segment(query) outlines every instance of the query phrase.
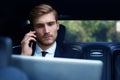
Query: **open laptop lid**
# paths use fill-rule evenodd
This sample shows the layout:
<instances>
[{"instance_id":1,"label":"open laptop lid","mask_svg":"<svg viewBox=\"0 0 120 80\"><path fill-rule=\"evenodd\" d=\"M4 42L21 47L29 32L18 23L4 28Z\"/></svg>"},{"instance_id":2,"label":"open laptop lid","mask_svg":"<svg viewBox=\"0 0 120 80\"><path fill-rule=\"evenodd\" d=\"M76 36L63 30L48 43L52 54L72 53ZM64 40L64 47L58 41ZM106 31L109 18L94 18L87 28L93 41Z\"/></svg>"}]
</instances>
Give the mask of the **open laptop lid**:
<instances>
[{"instance_id":1,"label":"open laptop lid","mask_svg":"<svg viewBox=\"0 0 120 80\"><path fill-rule=\"evenodd\" d=\"M101 80L101 76L103 63L101 61L95 60L90 60L74 59L58 58L44 58L28 56L12 55L12 65L17 67L23 70L30 78L30 80Z\"/></svg>"}]
</instances>

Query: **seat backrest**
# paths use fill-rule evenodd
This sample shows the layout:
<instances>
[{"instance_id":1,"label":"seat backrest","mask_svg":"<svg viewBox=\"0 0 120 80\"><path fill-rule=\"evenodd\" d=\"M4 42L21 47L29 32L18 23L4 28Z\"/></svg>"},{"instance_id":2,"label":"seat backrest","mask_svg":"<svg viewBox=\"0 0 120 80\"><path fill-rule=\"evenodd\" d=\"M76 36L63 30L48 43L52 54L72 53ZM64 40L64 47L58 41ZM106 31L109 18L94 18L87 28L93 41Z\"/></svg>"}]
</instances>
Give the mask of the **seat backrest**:
<instances>
[{"instance_id":1,"label":"seat backrest","mask_svg":"<svg viewBox=\"0 0 120 80\"><path fill-rule=\"evenodd\" d=\"M112 50L113 54L113 80L120 80L120 45L115 45Z\"/></svg>"},{"instance_id":2,"label":"seat backrest","mask_svg":"<svg viewBox=\"0 0 120 80\"><path fill-rule=\"evenodd\" d=\"M114 54L114 62L113 66L114 64L114 68L113 73L114 71L113 76L113 80L120 80L120 50L115 50L113 54Z\"/></svg>"},{"instance_id":3,"label":"seat backrest","mask_svg":"<svg viewBox=\"0 0 120 80\"><path fill-rule=\"evenodd\" d=\"M88 59L101 60L103 63L103 69L102 80L111 80L112 78L111 79L112 74L111 76L112 73L112 69L111 71L112 67L111 68L112 64L112 56L111 58L112 55L110 47L106 44L104 43L89 43L91 44L87 43L82 49L84 57L84 59Z\"/></svg>"}]
</instances>

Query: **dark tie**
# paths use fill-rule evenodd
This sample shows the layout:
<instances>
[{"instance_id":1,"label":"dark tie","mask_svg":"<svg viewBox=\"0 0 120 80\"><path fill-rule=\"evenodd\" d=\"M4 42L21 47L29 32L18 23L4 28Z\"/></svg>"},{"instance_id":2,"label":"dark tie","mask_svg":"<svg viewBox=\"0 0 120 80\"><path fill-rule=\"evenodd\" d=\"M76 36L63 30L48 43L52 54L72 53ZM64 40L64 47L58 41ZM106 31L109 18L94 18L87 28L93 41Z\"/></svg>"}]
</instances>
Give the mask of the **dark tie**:
<instances>
[{"instance_id":1,"label":"dark tie","mask_svg":"<svg viewBox=\"0 0 120 80\"><path fill-rule=\"evenodd\" d=\"M45 55L49 52L43 51L41 52L43 57L45 57Z\"/></svg>"}]
</instances>

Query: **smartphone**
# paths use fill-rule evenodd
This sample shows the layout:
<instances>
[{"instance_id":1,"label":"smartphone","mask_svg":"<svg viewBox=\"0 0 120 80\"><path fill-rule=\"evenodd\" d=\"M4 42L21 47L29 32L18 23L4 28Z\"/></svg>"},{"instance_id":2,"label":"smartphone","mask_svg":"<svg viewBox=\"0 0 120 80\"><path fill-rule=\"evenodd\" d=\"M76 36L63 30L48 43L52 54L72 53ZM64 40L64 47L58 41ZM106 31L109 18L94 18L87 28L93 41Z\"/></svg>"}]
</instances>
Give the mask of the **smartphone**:
<instances>
[{"instance_id":1,"label":"smartphone","mask_svg":"<svg viewBox=\"0 0 120 80\"><path fill-rule=\"evenodd\" d=\"M35 43L32 39L29 44L29 46L33 45L32 48L36 43L36 41ZM32 27L30 24L30 31L34 31L33 25Z\"/></svg>"}]
</instances>

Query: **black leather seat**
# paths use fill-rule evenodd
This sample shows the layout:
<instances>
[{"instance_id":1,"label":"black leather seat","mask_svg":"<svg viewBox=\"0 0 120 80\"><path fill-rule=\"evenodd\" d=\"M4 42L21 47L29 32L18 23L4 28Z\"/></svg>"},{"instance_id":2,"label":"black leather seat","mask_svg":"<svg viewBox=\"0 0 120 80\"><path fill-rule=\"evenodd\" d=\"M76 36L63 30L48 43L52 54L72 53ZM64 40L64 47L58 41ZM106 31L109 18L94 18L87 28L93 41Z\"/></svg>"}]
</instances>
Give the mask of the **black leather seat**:
<instances>
[{"instance_id":1,"label":"black leather seat","mask_svg":"<svg viewBox=\"0 0 120 80\"><path fill-rule=\"evenodd\" d=\"M113 57L113 64L114 62L113 67L113 80L120 80L120 44L116 44L112 47Z\"/></svg>"},{"instance_id":2,"label":"black leather seat","mask_svg":"<svg viewBox=\"0 0 120 80\"><path fill-rule=\"evenodd\" d=\"M100 80L112 80L112 55L110 47L105 43L101 43L97 42L99 43L95 42L96 43L92 42L94 43L90 42L92 43L87 43L82 47L83 57L85 59L100 60L103 62L103 66L102 79Z\"/></svg>"}]
</instances>

